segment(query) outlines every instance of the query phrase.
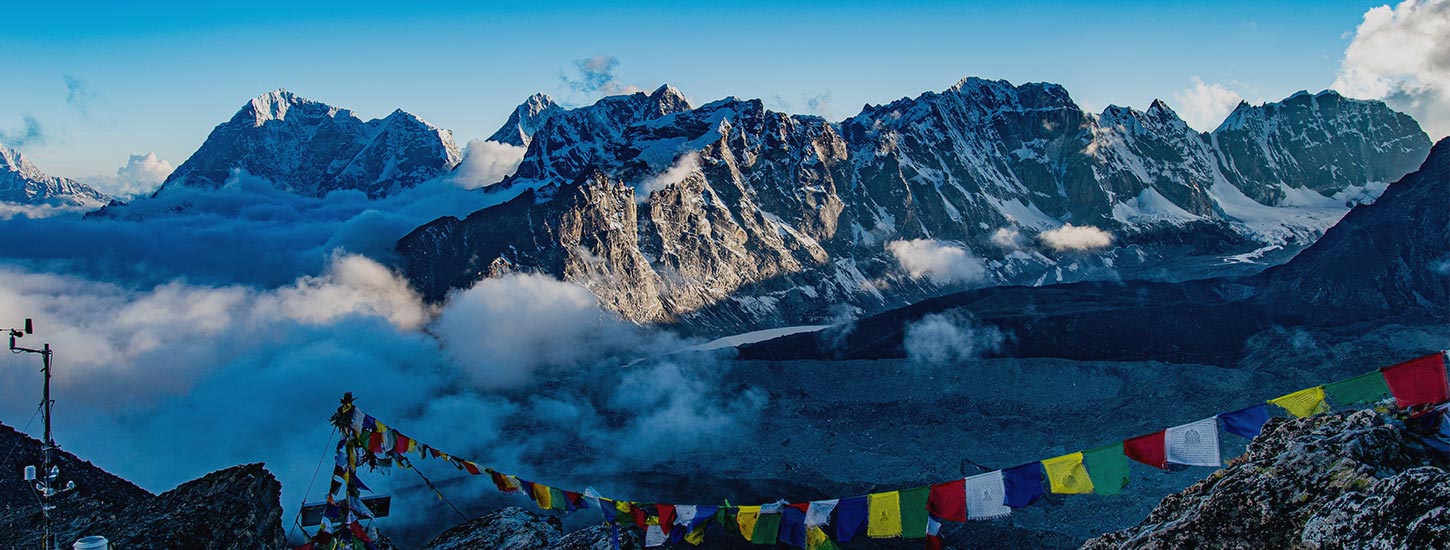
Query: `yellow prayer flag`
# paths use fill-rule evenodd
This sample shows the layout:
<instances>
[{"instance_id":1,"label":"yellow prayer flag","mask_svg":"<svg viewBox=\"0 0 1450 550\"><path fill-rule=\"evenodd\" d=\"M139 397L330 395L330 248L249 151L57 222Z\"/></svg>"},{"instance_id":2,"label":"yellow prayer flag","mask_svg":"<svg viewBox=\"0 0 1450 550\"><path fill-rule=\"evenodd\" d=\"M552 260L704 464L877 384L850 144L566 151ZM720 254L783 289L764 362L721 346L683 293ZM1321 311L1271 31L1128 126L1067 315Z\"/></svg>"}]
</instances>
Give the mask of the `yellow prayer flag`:
<instances>
[{"instance_id":1,"label":"yellow prayer flag","mask_svg":"<svg viewBox=\"0 0 1450 550\"><path fill-rule=\"evenodd\" d=\"M706 525L702 524L692 531L687 534L684 541L696 546L702 544L705 536ZM683 526L678 526L675 528L683 528Z\"/></svg>"},{"instance_id":2,"label":"yellow prayer flag","mask_svg":"<svg viewBox=\"0 0 1450 550\"><path fill-rule=\"evenodd\" d=\"M894 491L888 493L870 494L868 500L869 517L867 535L871 538L890 538L902 536L902 518L899 492Z\"/></svg>"},{"instance_id":3,"label":"yellow prayer flag","mask_svg":"<svg viewBox=\"0 0 1450 550\"><path fill-rule=\"evenodd\" d=\"M536 503L540 509L547 510L551 508L552 500L549 487L541 484L535 483L532 487Z\"/></svg>"},{"instance_id":4,"label":"yellow prayer flag","mask_svg":"<svg viewBox=\"0 0 1450 550\"><path fill-rule=\"evenodd\" d=\"M809 526L806 533L807 543L807 550L816 550L829 538L819 526Z\"/></svg>"},{"instance_id":5,"label":"yellow prayer flag","mask_svg":"<svg viewBox=\"0 0 1450 550\"><path fill-rule=\"evenodd\" d=\"M1269 403L1283 408L1295 417L1304 417L1329 411L1329 408L1325 400L1325 392L1322 386L1316 386L1279 397L1268 401Z\"/></svg>"},{"instance_id":6,"label":"yellow prayer flag","mask_svg":"<svg viewBox=\"0 0 1450 550\"><path fill-rule=\"evenodd\" d=\"M740 506L737 512L736 519L739 531L746 541L751 541L754 533L755 526L760 514L760 506Z\"/></svg>"},{"instance_id":7,"label":"yellow prayer flag","mask_svg":"<svg viewBox=\"0 0 1450 550\"><path fill-rule=\"evenodd\" d=\"M1063 494L1082 494L1092 492L1094 487L1090 478L1084 466L1084 455L1078 452L1041 461L1046 471L1052 493Z\"/></svg>"}]
</instances>

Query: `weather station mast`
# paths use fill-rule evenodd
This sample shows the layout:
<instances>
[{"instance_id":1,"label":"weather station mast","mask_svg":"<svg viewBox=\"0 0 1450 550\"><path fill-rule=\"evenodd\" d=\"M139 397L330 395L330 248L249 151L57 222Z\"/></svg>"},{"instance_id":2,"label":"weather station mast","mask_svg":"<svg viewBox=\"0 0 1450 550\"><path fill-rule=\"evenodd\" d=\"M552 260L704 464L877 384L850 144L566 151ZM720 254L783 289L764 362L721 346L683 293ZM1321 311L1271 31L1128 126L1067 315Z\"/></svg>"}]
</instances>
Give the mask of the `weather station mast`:
<instances>
[{"instance_id":1,"label":"weather station mast","mask_svg":"<svg viewBox=\"0 0 1450 550\"><path fill-rule=\"evenodd\" d=\"M21 329L3 329L9 333L9 349L13 354L30 353L42 355L43 393L40 406L44 427L44 434L41 452L41 462L38 473L35 466L25 466L23 474L24 480L31 484L41 503L43 525L42 550L59 550L53 533L51 512L56 508L51 499L61 494L75 489L75 481L69 481L62 488L56 489L60 474L59 467L53 464L53 452L56 448L52 434L52 407L55 402L51 399L50 388L53 351L49 343L43 344L40 349L17 346L17 340L34 333L32 319L26 318Z\"/></svg>"}]
</instances>

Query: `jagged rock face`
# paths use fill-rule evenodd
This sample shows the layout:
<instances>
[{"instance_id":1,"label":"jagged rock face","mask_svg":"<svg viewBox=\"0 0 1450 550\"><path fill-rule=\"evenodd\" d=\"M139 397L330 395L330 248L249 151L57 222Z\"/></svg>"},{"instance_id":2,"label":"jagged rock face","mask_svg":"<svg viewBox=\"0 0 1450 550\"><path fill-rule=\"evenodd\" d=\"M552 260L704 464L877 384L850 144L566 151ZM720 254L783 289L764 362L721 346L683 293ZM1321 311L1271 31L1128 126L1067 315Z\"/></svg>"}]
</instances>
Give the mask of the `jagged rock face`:
<instances>
[{"instance_id":1,"label":"jagged rock face","mask_svg":"<svg viewBox=\"0 0 1450 550\"><path fill-rule=\"evenodd\" d=\"M518 507L506 507L481 517L456 526L442 533L424 546L424 550L468 550L485 548L499 550L534 550L550 548L562 537L562 522L555 516L544 517Z\"/></svg>"},{"instance_id":2,"label":"jagged rock face","mask_svg":"<svg viewBox=\"0 0 1450 550\"><path fill-rule=\"evenodd\" d=\"M336 190L359 190L371 197L385 196L448 172L462 160L450 132L432 126L413 115L399 110L382 119L363 121L348 110L305 99L284 90L267 93L249 102L229 121L216 127L201 147L166 179L161 190L171 186L218 188L238 170L271 180L280 188L303 195L320 196Z\"/></svg>"},{"instance_id":3,"label":"jagged rock face","mask_svg":"<svg viewBox=\"0 0 1450 550\"><path fill-rule=\"evenodd\" d=\"M612 215L597 205L548 199L563 190L535 194L536 207L520 218L518 204L485 209L463 220L444 218L419 228L399 243L410 279L432 300L500 271L485 266L541 271L584 285L627 319L639 322L676 322L720 332L761 325L818 322L834 316L827 306L843 303L868 312L910 303L950 285L905 275L885 246L896 239L931 238L968 249L988 262L986 279L955 285L1069 282L1120 269L1149 270L1189 255L1251 250L1268 244L1301 247L1337 220L1346 206L1320 194L1312 207L1276 208L1253 202L1236 185L1250 180L1219 152L1213 135L1197 133L1159 101L1143 112L1113 106L1099 116L1083 112L1060 86L967 79L946 91L871 107L840 124L768 111L758 102L730 98L691 109L674 89L606 98L593 106L551 113L533 136L518 172L495 187L512 193L599 181L600 177L633 188L636 205L611 195ZM1333 181L1317 179L1308 193L1344 191L1412 171L1429 144L1412 120L1387 129L1354 127L1398 116L1381 103L1342 101L1343 110L1263 109L1273 128L1302 133L1333 128L1362 137L1290 149L1259 148L1258 154L1278 159L1267 166L1310 165L1327 149L1338 159L1376 168L1334 172ZM1026 240L1066 223L1098 226L1119 235L1121 247L1093 255L1010 249L991 242L998 229L1017 229ZM627 232L611 229L567 242L537 240L539 228L579 217L635 219L634 243ZM1364 141L1404 149L1403 155L1371 161ZM1298 172L1274 175L1274 185L1307 186ZM528 257L566 258L563 264L531 262ZM580 241L591 254L568 252ZM511 134L521 126L516 120L500 131ZM471 247L470 242L497 243L490 249Z\"/></svg>"},{"instance_id":4,"label":"jagged rock face","mask_svg":"<svg viewBox=\"0 0 1450 550\"><path fill-rule=\"evenodd\" d=\"M1385 109L1382 103L1345 98L1330 90L1315 94L1300 92L1281 102L1255 107L1242 102L1211 135L1222 163L1229 168L1224 175L1247 195L1264 204L1276 204L1285 199L1286 188L1306 188L1325 195L1333 195L1354 182L1391 182L1400 178L1424 156L1429 142L1411 116Z\"/></svg>"},{"instance_id":5,"label":"jagged rock face","mask_svg":"<svg viewBox=\"0 0 1450 550\"><path fill-rule=\"evenodd\" d=\"M31 205L71 206L97 209L111 201L109 196L82 183L65 178L48 176L22 156L19 151L0 145L0 201Z\"/></svg>"},{"instance_id":6,"label":"jagged rock face","mask_svg":"<svg viewBox=\"0 0 1450 550\"><path fill-rule=\"evenodd\" d=\"M564 109L556 104L550 96L540 93L532 96L516 108L504 125L489 138L489 140L512 145L527 147L532 140L533 136L553 114L564 111Z\"/></svg>"},{"instance_id":7,"label":"jagged rock face","mask_svg":"<svg viewBox=\"0 0 1450 550\"><path fill-rule=\"evenodd\" d=\"M76 489L55 498L54 530L63 548L83 536L102 535L119 548L222 548L231 549L284 548L286 536L281 523L280 484L261 464L248 464L214 472L156 496L69 453L56 450L54 459L61 469L60 482L75 481ZM40 547L42 516L31 488L14 475L0 476L0 548ZM0 447L17 449L0 465L7 472L20 472L24 466L40 464L40 442L0 424Z\"/></svg>"},{"instance_id":8,"label":"jagged rock face","mask_svg":"<svg viewBox=\"0 0 1450 550\"><path fill-rule=\"evenodd\" d=\"M1140 525L1088 541L1083 548L1442 548L1450 546L1450 516L1446 516L1446 504L1450 502L1450 474L1445 471L1446 464L1418 442L1420 436L1383 414L1368 410L1289 420L1272 418L1244 455L1185 491L1166 497Z\"/></svg>"}]
</instances>

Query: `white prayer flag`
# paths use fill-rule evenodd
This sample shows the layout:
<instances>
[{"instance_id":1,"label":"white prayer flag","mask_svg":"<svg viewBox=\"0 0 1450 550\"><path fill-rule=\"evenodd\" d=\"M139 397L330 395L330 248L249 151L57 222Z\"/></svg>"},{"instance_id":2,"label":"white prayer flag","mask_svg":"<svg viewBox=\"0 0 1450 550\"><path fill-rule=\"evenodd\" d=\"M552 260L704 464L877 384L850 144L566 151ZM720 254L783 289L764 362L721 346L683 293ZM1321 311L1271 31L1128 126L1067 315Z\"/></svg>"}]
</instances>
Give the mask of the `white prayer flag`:
<instances>
[{"instance_id":1,"label":"white prayer flag","mask_svg":"<svg viewBox=\"0 0 1450 550\"><path fill-rule=\"evenodd\" d=\"M926 534L930 536L938 536L941 525L940 521L938 521L936 517L928 515L928 517Z\"/></svg>"},{"instance_id":2,"label":"white prayer flag","mask_svg":"<svg viewBox=\"0 0 1450 550\"><path fill-rule=\"evenodd\" d=\"M972 519L989 519L1005 516L1011 514L1011 509L1005 505L1005 488L1001 470L966 478L965 483L966 500L968 517Z\"/></svg>"},{"instance_id":3,"label":"white prayer flag","mask_svg":"<svg viewBox=\"0 0 1450 550\"><path fill-rule=\"evenodd\" d=\"M695 517L697 513L697 507L694 505L676 505L675 509L676 515L674 524L688 527Z\"/></svg>"},{"instance_id":4,"label":"white prayer flag","mask_svg":"<svg viewBox=\"0 0 1450 550\"><path fill-rule=\"evenodd\" d=\"M1181 465L1217 467L1221 466L1218 432L1216 417L1166 429L1165 434L1165 452L1167 462Z\"/></svg>"},{"instance_id":5,"label":"white prayer flag","mask_svg":"<svg viewBox=\"0 0 1450 550\"><path fill-rule=\"evenodd\" d=\"M840 499L832 499L830 500L814 501L810 502L806 513L805 522L805 526L821 526L828 525L830 521L830 516Z\"/></svg>"},{"instance_id":6,"label":"white prayer flag","mask_svg":"<svg viewBox=\"0 0 1450 550\"><path fill-rule=\"evenodd\" d=\"M657 547L662 546L667 542L667 538L663 531L659 525L648 525L645 535L645 547Z\"/></svg>"},{"instance_id":7,"label":"white prayer flag","mask_svg":"<svg viewBox=\"0 0 1450 550\"><path fill-rule=\"evenodd\" d=\"M782 513L782 510L785 505L785 501L781 500L773 503L765 504L761 505L760 510L760 514L777 514Z\"/></svg>"}]
</instances>

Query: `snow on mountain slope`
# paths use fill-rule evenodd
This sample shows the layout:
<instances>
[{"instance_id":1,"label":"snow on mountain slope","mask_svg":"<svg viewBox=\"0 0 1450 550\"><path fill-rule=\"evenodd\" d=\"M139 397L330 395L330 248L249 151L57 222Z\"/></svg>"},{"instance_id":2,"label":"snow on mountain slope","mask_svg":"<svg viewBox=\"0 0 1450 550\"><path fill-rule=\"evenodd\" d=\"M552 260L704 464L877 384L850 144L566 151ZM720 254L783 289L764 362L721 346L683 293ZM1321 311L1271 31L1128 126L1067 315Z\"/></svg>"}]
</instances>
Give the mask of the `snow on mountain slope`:
<instances>
[{"instance_id":1,"label":"snow on mountain slope","mask_svg":"<svg viewBox=\"0 0 1450 550\"><path fill-rule=\"evenodd\" d=\"M532 137L518 172L495 187L532 204L481 210L464 220L444 218L422 227L398 243L412 281L433 300L474 280L518 270L547 272L584 285L626 318L643 322L681 322L721 331L780 324L805 324L841 315L832 304L849 304L857 313L909 302L954 286L1065 281L1143 275L1169 279L1198 276L1193 257L1222 269L1222 258L1274 244L1293 250L1306 245L1343 215L1351 201L1414 169L1430 148L1428 139L1414 122L1379 103L1343 99L1334 94L1300 95L1253 110L1273 137L1260 149L1224 151L1220 143L1242 143L1241 125L1225 124L1224 135L1196 133L1163 103L1155 101L1145 112L1116 106L1094 115L1079 108L1060 85L967 79L949 89L872 107L841 123L769 111L757 100L723 99L692 109L674 88L606 98L591 106L549 113ZM905 274L885 248L892 241L914 239L969 251L987 264L986 279L946 284ZM1037 249L1035 239L1066 224L1110 232L1117 246L1095 252ZM1250 196L1270 187L1282 193L1259 202ZM1304 169L1326 159L1340 167L1327 171ZM524 127L512 119L500 133Z\"/></svg>"},{"instance_id":2,"label":"snow on mountain slope","mask_svg":"<svg viewBox=\"0 0 1450 550\"><path fill-rule=\"evenodd\" d=\"M217 126L200 148L166 179L161 190L171 186L220 188L237 170L272 180L280 188L303 195L322 196L334 190L359 190L371 197L382 197L448 172L462 160L450 132L433 126L400 109L381 119L363 121L347 110L306 99L282 89L252 99L229 121Z\"/></svg>"},{"instance_id":3,"label":"snow on mountain slope","mask_svg":"<svg viewBox=\"0 0 1450 550\"><path fill-rule=\"evenodd\" d=\"M82 183L65 178L48 176L22 156L20 152L0 144L0 217L7 217L17 211L23 211L31 214L67 211L84 211L99 208L111 201L111 197Z\"/></svg>"}]
</instances>

